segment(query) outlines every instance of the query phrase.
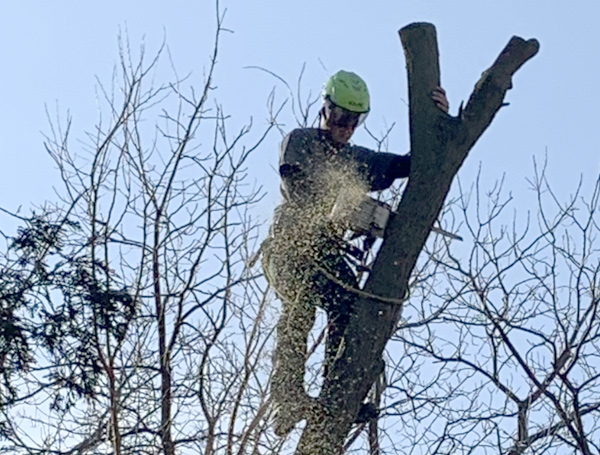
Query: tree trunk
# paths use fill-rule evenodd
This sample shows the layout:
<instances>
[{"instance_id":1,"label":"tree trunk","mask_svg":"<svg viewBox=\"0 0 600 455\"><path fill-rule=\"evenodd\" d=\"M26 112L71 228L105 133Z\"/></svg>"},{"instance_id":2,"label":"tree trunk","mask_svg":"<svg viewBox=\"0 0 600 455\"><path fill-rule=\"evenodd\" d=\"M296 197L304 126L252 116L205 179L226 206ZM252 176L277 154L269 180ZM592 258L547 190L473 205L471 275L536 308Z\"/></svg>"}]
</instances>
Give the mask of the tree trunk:
<instances>
[{"instance_id":1,"label":"tree trunk","mask_svg":"<svg viewBox=\"0 0 600 455\"><path fill-rule=\"evenodd\" d=\"M511 86L512 75L539 51L538 41L513 37L494 63L480 78L465 108L455 118L442 113L431 100L431 92L440 82L437 40L434 26L426 23L414 23L399 31L406 58L409 89L412 166L408 184L396 214L390 221L384 241L365 287L366 292L382 297L401 300L407 293L409 277L423 248L433 224L438 217L454 177L470 150L502 106L505 93ZM310 415L296 451L296 455L339 455L361 405L382 367L382 354L387 342L395 332L403 306L361 297L358 302L346 335L343 354L337 359L324 383L319 399L321 407Z\"/></svg>"}]
</instances>

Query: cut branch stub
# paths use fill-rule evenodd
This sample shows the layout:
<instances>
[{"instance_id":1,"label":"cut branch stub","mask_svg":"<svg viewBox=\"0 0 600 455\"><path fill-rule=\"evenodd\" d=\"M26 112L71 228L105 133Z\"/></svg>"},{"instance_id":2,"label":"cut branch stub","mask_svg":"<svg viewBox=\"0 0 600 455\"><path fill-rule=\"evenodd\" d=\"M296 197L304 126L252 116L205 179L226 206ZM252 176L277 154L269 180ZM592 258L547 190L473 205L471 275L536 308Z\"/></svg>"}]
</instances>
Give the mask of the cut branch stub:
<instances>
[{"instance_id":1,"label":"cut branch stub","mask_svg":"<svg viewBox=\"0 0 600 455\"><path fill-rule=\"evenodd\" d=\"M412 165L409 180L396 214L390 220L383 243L365 287L367 293L393 299L402 299L407 293L409 278L435 221L438 217L455 175L472 147L503 104L505 93L511 86L511 78L523 64L537 53L540 45L534 40L512 39L477 84L464 110L456 118L439 111L431 99L431 91L440 84L439 61L435 26L425 23L414 23L399 31L407 62L409 92ZM383 352L388 341L395 331L402 311L401 305L391 305L361 296L357 302L338 357L324 382L319 399L322 406L309 418L296 451L297 455L339 455L361 405L381 370Z\"/></svg>"}]
</instances>

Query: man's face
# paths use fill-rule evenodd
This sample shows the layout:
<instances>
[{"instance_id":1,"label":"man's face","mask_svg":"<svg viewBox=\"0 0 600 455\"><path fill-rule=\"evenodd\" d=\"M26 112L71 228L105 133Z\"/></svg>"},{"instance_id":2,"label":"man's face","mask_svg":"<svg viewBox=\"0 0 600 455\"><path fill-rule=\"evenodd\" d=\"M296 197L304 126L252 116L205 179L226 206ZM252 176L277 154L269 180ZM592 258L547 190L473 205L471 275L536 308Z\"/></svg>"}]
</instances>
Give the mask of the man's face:
<instances>
[{"instance_id":1,"label":"man's face","mask_svg":"<svg viewBox=\"0 0 600 455\"><path fill-rule=\"evenodd\" d=\"M341 143L347 143L350 139L354 132L356 128L351 126L347 126L343 127L335 125L330 124L328 128L330 132L331 137L333 141Z\"/></svg>"},{"instance_id":2,"label":"man's face","mask_svg":"<svg viewBox=\"0 0 600 455\"><path fill-rule=\"evenodd\" d=\"M359 124L362 114L352 112L326 101L326 102L323 108L323 123L322 128L329 130L332 138L335 142L344 143L348 142Z\"/></svg>"}]
</instances>

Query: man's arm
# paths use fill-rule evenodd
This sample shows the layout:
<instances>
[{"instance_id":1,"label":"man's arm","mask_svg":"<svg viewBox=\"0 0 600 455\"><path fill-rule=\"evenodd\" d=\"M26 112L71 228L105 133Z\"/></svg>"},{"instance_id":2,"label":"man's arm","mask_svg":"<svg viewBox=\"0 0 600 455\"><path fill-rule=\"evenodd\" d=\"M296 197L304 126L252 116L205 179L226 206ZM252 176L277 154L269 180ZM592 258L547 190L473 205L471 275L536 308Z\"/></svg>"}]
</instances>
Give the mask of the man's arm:
<instances>
[{"instance_id":1,"label":"man's arm","mask_svg":"<svg viewBox=\"0 0 600 455\"><path fill-rule=\"evenodd\" d=\"M368 150L367 155L370 155L368 159L369 175L368 181L370 182L371 191L381 191L390 187L393 183L395 179L409 177L411 166L411 158L410 154L404 155L398 155L387 153L378 153ZM431 99L440 110L447 114L449 110L449 104L445 90L441 87L436 87L431 94Z\"/></svg>"},{"instance_id":2,"label":"man's arm","mask_svg":"<svg viewBox=\"0 0 600 455\"><path fill-rule=\"evenodd\" d=\"M359 171L362 177L369 187L369 191L381 191L390 187L397 178L405 178L409 176L411 159L410 155L397 155L392 153L382 152L376 152L366 148L354 146L356 160L359 164Z\"/></svg>"},{"instance_id":3,"label":"man's arm","mask_svg":"<svg viewBox=\"0 0 600 455\"><path fill-rule=\"evenodd\" d=\"M282 183L281 187L283 196L287 201L304 202L311 190L313 183L307 172L311 158L311 147L314 147L314 131L310 129L295 129L285 136L280 146L279 172Z\"/></svg>"}]
</instances>

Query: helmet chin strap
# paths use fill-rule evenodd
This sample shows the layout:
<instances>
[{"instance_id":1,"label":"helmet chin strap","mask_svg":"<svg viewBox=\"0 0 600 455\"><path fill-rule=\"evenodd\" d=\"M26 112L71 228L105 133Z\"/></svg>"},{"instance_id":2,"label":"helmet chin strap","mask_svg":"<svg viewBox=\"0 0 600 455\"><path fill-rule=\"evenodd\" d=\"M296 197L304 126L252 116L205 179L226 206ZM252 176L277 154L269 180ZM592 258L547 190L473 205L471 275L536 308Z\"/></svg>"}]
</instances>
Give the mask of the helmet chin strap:
<instances>
[{"instance_id":1,"label":"helmet chin strap","mask_svg":"<svg viewBox=\"0 0 600 455\"><path fill-rule=\"evenodd\" d=\"M329 126L327 122L327 118L325 112L325 105L323 105L319 111L319 128L324 130L328 130Z\"/></svg>"}]
</instances>

